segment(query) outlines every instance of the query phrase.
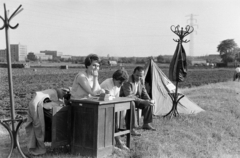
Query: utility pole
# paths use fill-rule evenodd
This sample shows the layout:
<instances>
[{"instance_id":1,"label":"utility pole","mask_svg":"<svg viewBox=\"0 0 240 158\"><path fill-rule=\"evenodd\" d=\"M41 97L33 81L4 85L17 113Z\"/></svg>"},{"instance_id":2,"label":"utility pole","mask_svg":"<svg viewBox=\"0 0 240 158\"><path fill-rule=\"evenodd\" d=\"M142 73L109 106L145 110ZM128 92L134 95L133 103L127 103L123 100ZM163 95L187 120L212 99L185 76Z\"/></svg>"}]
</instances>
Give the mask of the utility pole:
<instances>
[{"instance_id":1,"label":"utility pole","mask_svg":"<svg viewBox=\"0 0 240 158\"><path fill-rule=\"evenodd\" d=\"M194 56L194 34L190 34L190 39L189 50L189 54L190 56ZM190 24L189 25L193 27L196 26L197 26L198 29L198 25L193 23L195 22L193 21L197 22L197 19L194 19L194 16L198 16L196 15L191 14L189 15L185 16L190 18L186 21L188 22L189 20ZM194 28L194 33L195 31L197 35L197 33L196 28L195 30Z\"/></svg>"}]
</instances>

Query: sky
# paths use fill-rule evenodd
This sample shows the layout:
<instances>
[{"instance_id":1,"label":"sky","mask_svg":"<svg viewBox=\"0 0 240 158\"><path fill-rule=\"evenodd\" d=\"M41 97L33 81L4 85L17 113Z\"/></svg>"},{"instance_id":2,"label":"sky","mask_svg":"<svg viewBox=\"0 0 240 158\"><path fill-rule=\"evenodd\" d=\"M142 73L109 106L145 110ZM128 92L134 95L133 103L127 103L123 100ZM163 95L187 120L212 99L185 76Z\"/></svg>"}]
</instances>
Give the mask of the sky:
<instances>
[{"instance_id":1,"label":"sky","mask_svg":"<svg viewBox=\"0 0 240 158\"><path fill-rule=\"evenodd\" d=\"M173 55L176 48L177 44L173 39L178 39L178 36L171 31L170 27L180 25L184 30L186 26L191 24L190 16L192 13L193 17L192 23L194 28L194 32L183 39L192 40L188 43L182 43L187 55L200 56L212 54L218 54L217 47L221 41L228 39L233 39L240 47L240 0L0 0L0 16L4 18L4 2L10 16L21 4L23 10L10 21L11 26L20 25L15 29L9 29L9 40L10 44L19 44L26 45L28 52L39 53L44 50L53 50L64 53L62 55L84 56L93 53L103 56L134 57L143 57L163 55ZM6 49L5 29L0 30L0 49ZM0 18L0 28L4 25Z\"/></svg>"}]
</instances>

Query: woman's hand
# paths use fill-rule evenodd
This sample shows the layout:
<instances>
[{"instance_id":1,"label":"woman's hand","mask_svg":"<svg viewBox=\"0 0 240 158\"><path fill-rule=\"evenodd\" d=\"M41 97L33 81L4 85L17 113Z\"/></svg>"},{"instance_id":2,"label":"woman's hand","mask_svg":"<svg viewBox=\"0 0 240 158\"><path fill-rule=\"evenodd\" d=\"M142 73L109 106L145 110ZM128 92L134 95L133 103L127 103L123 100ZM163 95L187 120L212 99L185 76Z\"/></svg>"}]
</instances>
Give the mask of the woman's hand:
<instances>
[{"instance_id":1,"label":"woman's hand","mask_svg":"<svg viewBox=\"0 0 240 158\"><path fill-rule=\"evenodd\" d=\"M94 96L101 95L99 94L105 93L105 90L103 89L101 89L96 92L94 92Z\"/></svg>"},{"instance_id":2,"label":"woman's hand","mask_svg":"<svg viewBox=\"0 0 240 158\"><path fill-rule=\"evenodd\" d=\"M93 71L93 75L94 77L98 77L98 70L96 69L94 70Z\"/></svg>"}]
</instances>

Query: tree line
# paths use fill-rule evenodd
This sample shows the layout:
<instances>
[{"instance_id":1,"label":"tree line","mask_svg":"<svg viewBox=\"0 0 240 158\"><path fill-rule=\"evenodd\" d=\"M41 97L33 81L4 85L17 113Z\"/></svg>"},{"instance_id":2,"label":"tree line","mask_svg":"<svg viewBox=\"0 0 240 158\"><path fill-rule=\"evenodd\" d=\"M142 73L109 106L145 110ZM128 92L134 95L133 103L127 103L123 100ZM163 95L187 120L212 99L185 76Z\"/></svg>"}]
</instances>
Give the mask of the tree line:
<instances>
[{"instance_id":1,"label":"tree line","mask_svg":"<svg viewBox=\"0 0 240 158\"><path fill-rule=\"evenodd\" d=\"M221 59L222 57L222 62L226 64L226 63L231 62L240 62L240 49L234 39L227 39L222 41L221 41L219 45L217 46L217 50L220 54ZM153 59L156 61L154 62L163 63L170 63L172 57L170 56L159 55L156 57L151 56L147 57L111 57L102 59L102 63L106 63L110 60L113 60L118 62L119 63L125 63L142 64L148 62L149 59ZM79 63L83 63L85 57L78 57L80 58L72 59L63 59L59 58L50 60L49 61L57 62L61 62L63 61L68 62ZM190 61L187 57L187 62L190 63Z\"/></svg>"},{"instance_id":2,"label":"tree line","mask_svg":"<svg viewBox=\"0 0 240 158\"><path fill-rule=\"evenodd\" d=\"M225 63L232 62L236 62L236 61L240 62L240 49L237 44L234 40L235 39L227 39L222 41L221 41L219 45L217 47L217 51L219 52L222 59L222 62Z\"/></svg>"}]
</instances>

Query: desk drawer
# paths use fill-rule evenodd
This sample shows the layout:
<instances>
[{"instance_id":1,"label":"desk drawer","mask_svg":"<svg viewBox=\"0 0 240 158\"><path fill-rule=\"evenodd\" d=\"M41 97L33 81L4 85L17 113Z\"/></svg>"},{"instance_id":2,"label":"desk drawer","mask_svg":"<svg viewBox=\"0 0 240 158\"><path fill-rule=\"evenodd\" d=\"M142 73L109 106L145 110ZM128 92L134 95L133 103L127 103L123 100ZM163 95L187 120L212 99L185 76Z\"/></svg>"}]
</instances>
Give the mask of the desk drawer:
<instances>
[{"instance_id":1,"label":"desk drawer","mask_svg":"<svg viewBox=\"0 0 240 158\"><path fill-rule=\"evenodd\" d=\"M130 103L131 102L126 102L122 103L119 103L115 104L115 112L126 110L131 108Z\"/></svg>"}]
</instances>

